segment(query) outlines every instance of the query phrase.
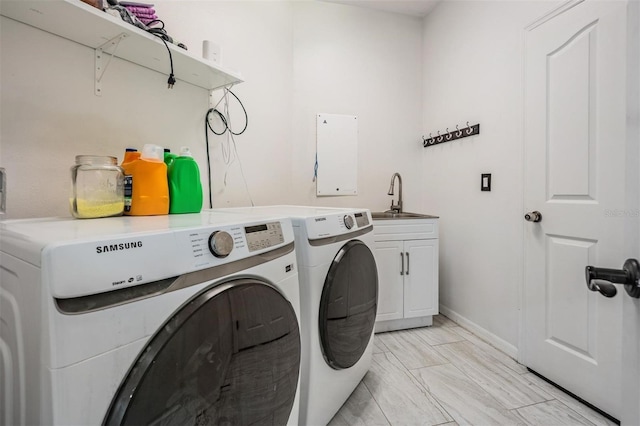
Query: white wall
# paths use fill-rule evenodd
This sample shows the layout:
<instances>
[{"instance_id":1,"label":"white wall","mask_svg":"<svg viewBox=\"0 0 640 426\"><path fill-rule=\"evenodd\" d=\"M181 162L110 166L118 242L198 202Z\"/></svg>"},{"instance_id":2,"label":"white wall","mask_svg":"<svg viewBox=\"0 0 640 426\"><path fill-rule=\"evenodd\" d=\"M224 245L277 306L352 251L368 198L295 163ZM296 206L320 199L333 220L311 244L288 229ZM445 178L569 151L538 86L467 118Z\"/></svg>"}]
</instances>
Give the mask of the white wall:
<instances>
[{"instance_id":1,"label":"white wall","mask_svg":"<svg viewBox=\"0 0 640 426\"><path fill-rule=\"evenodd\" d=\"M421 211L441 216L440 263L440 303L454 313L491 333L504 342L503 348L515 352L518 342L520 291L522 280L523 224L522 125L522 37L524 27L553 7L555 2L461 1L440 3L424 20L423 37L423 128L425 133L456 129L456 125L481 124L481 135L438 145L424 149L421 164L423 189ZM492 173L492 192L480 192L481 173Z\"/></svg>"},{"instance_id":2,"label":"white wall","mask_svg":"<svg viewBox=\"0 0 640 426\"><path fill-rule=\"evenodd\" d=\"M204 38L221 44L223 66L242 72L245 82L233 88L249 111L249 129L235 141L254 204L288 203L361 206L385 210L391 201L386 193L390 176L395 170L404 173L407 207L418 206L419 190L416 155L421 109L421 20L348 6L306 1L155 1L155 9L171 35L199 54ZM177 150L182 145L190 145L206 180L203 121L208 105L208 92L179 81L172 90L166 90L166 76L114 58L105 76L102 98L93 95L93 50L2 17L0 23L0 88L1 92L0 167L6 167L8 178L7 218L68 215L69 168L77 154L115 155L121 160L124 147L152 142ZM360 129L359 164L359 196L317 199L311 182L315 149L315 114L319 112L359 115ZM215 207L251 204L237 161L227 167L222 158L222 145L228 140L211 134ZM231 103L232 122L237 130L244 124L240 109Z\"/></svg>"},{"instance_id":3,"label":"white wall","mask_svg":"<svg viewBox=\"0 0 640 426\"><path fill-rule=\"evenodd\" d=\"M220 44L222 51L222 66L240 72L245 82L231 89L242 101L249 113L249 125L245 133L235 138L240 161L236 161L228 166L224 163L221 145L228 143L227 138L209 134L215 151L212 161L214 207L250 205L250 197L256 205L290 202L292 182L291 165L292 66L293 12L292 3L283 1L156 1L155 6L159 18L163 20L169 33L184 43L194 52L202 54L202 40L210 40ZM231 121L236 133L244 127L244 115L231 96ZM242 177L240 164L244 172L249 190L248 194ZM201 115L206 111L208 105L204 103ZM221 93L215 93L218 100Z\"/></svg>"},{"instance_id":4,"label":"white wall","mask_svg":"<svg viewBox=\"0 0 640 426\"><path fill-rule=\"evenodd\" d=\"M422 49L421 20L404 16L355 7L317 2L296 2L294 9L294 68L293 155L294 199L303 204L367 207L377 211L389 209L392 197L386 195L392 174L397 171L402 175L405 206L406 211L418 210L421 190L418 165L422 147L420 138ZM358 197L315 197L315 185L312 181L315 152L316 113L333 113L357 116L359 125Z\"/></svg>"}]
</instances>

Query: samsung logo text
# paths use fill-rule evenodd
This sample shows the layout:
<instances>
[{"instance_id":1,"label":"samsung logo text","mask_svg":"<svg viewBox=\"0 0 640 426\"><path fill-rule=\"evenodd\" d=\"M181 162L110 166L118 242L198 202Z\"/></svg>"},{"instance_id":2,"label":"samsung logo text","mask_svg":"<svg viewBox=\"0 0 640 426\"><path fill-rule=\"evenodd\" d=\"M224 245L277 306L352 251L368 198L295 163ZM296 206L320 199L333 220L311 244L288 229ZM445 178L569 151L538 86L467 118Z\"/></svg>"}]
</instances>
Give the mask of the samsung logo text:
<instances>
[{"instance_id":1,"label":"samsung logo text","mask_svg":"<svg viewBox=\"0 0 640 426\"><path fill-rule=\"evenodd\" d=\"M135 241L133 242L124 243L105 245L96 247L96 253L100 254L103 253L117 251L126 250L136 248L142 248L142 241Z\"/></svg>"}]
</instances>

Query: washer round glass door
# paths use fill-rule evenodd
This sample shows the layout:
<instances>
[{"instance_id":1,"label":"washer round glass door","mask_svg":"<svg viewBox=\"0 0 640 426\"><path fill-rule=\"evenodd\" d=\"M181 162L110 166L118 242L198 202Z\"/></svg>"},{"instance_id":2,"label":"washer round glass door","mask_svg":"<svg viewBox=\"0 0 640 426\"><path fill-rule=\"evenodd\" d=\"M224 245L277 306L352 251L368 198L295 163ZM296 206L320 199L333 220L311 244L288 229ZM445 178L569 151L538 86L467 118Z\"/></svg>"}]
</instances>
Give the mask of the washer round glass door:
<instances>
[{"instance_id":1,"label":"washer round glass door","mask_svg":"<svg viewBox=\"0 0 640 426\"><path fill-rule=\"evenodd\" d=\"M378 291L378 281L376 265L372 251L360 240L351 240L342 247L334 258L324 283L319 310L319 330L323 354L327 363L334 369L343 369L351 367L360 360L372 336L376 315Z\"/></svg>"},{"instance_id":2,"label":"washer round glass door","mask_svg":"<svg viewBox=\"0 0 640 426\"><path fill-rule=\"evenodd\" d=\"M253 279L239 279L208 288L188 301L165 323L144 348L118 389L104 422L108 425L221 425L286 424L293 406L297 388L300 363L300 340L298 323L294 309L281 293L268 284Z\"/></svg>"}]
</instances>

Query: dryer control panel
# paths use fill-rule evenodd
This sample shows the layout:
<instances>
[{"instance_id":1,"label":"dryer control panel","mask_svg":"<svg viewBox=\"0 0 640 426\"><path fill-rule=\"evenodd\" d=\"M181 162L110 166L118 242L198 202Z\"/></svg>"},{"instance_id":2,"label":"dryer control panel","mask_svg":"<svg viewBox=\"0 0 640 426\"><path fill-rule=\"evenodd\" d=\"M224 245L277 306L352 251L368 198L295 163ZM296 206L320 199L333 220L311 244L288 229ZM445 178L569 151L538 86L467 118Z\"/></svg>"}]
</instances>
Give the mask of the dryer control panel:
<instances>
[{"instance_id":1,"label":"dryer control panel","mask_svg":"<svg viewBox=\"0 0 640 426\"><path fill-rule=\"evenodd\" d=\"M313 217L305 219L308 236L309 240L320 239L330 237L338 236L362 230L366 228L372 227L372 222L369 211L365 210L361 211L354 211L342 213L336 213Z\"/></svg>"},{"instance_id":2,"label":"dryer control panel","mask_svg":"<svg viewBox=\"0 0 640 426\"><path fill-rule=\"evenodd\" d=\"M361 228L369 225L370 223L369 218L367 212L356 212L358 213L354 213L355 221L358 227Z\"/></svg>"}]
</instances>

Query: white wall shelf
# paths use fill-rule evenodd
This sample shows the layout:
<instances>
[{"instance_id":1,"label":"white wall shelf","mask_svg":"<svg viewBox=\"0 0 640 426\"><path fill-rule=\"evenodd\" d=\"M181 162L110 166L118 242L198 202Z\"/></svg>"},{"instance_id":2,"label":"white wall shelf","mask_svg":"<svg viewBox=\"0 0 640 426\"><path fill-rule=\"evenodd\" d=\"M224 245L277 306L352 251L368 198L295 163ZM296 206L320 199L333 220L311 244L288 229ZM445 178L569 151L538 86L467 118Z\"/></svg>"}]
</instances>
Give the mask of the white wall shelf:
<instances>
[{"instance_id":1,"label":"white wall shelf","mask_svg":"<svg viewBox=\"0 0 640 426\"><path fill-rule=\"evenodd\" d=\"M0 15L4 16L97 50L109 41L124 35L123 39L115 52L115 56L166 75L170 73L169 57L165 45L155 36L104 12L78 0L1 0L0 5ZM173 58L175 79L209 90L232 85L243 81L240 75L223 69L212 62L203 59L186 50L169 43Z\"/></svg>"}]
</instances>

